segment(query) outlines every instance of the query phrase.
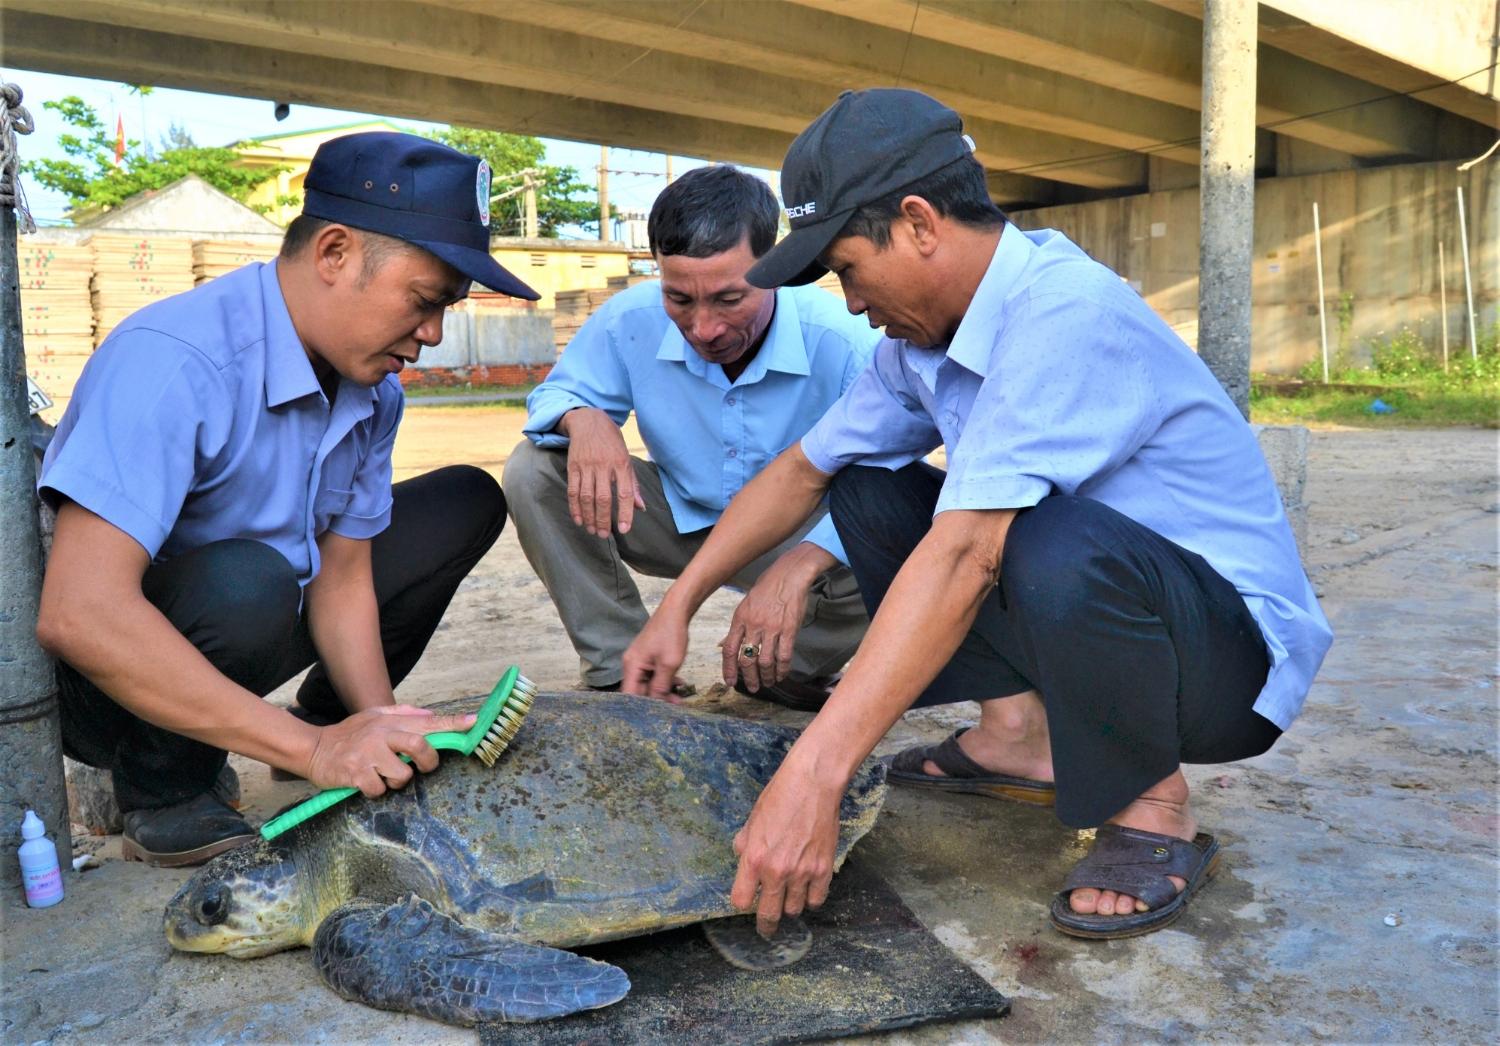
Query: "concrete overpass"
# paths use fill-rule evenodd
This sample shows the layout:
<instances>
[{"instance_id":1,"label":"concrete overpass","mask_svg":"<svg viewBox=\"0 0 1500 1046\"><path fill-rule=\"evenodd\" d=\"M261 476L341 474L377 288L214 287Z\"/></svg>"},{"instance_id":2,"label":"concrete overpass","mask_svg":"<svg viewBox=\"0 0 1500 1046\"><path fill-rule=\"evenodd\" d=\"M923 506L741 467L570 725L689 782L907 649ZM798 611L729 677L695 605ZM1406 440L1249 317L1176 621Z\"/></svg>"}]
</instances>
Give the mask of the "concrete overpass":
<instances>
[{"instance_id":1,"label":"concrete overpass","mask_svg":"<svg viewBox=\"0 0 1500 1046\"><path fill-rule=\"evenodd\" d=\"M335 107L777 167L791 138L846 87L899 84L924 89L962 112L1000 203L1032 207L1192 185L1198 181L1202 48L1201 0L456 0L0 0L0 62L9 70L38 70ZM1257 173L1292 174L1477 155L1493 143L1500 119L1494 64L1500 9L1493 0L1362 0L1270 0L1259 5Z\"/></svg>"}]
</instances>

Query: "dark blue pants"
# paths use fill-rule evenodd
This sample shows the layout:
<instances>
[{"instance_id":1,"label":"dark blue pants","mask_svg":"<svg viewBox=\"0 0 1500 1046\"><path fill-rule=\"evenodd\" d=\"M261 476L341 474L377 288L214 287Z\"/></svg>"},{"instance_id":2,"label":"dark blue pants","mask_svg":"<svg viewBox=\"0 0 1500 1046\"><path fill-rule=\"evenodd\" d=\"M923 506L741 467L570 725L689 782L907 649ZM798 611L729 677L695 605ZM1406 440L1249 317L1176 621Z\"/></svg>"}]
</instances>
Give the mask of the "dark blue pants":
<instances>
[{"instance_id":1,"label":"dark blue pants","mask_svg":"<svg viewBox=\"0 0 1500 1046\"><path fill-rule=\"evenodd\" d=\"M1250 757L1268 750L1281 731L1251 708L1266 679L1269 661L1261 631L1234 587L1198 556L1096 500L1057 494L1018 514L1007 535L997 588L990 593L957 652L914 704L918 706L994 698L1035 690L1042 695L1051 736L1059 819L1078 828L1099 825L1186 762L1218 764ZM832 516L872 619L899 569L928 531L945 473L920 461L898 471L854 466L837 473L830 494Z\"/></svg>"},{"instance_id":2,"label":"dark blue pants","mask_svg":"<svg viewBox=\"0 0 1500 1046\"><path fill-rule=\"evenodd\" d=\"M317 657L300 604L299 586L291 564L275 549L250 539L219 541L148 568L141 582L144 595L220 672L257 695L265 695L311 665L296 701L314 721L337 721L347 715ZM402 681L418 661L461 581L498 538L506 518L504 497L492 476L472 466L450 466L394 485L391 525L372 540L372 564L384 655L393 688ZM78 761L112 770L116 798L123 811L172 805L208 791L226 760L225 751L149 724L116 703L69 665L57 663L64 752Z\"/></svg>"}]
</instances>

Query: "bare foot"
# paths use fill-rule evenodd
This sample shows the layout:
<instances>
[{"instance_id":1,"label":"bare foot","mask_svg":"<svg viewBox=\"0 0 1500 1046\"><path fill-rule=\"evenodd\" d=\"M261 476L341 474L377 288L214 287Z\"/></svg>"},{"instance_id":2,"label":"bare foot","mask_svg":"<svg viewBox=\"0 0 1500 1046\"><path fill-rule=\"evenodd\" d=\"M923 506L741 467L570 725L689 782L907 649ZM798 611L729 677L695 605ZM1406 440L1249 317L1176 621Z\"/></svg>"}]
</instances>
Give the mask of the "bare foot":
<instances>
[{"instance_id":1,"label":"bare foot","mask_svg":"<svg viewBox=\"0 0 1500 1046\"><path fill-rule=\"evenodd\" d=\"M1178 769L1110 819L1108 823L1192 841L1197 833L1197 824L1189 810L1189 789L1183 773ZM1123 915L1150 910L1148 905L1136 898L1110 891L1091 888L1078 888L1070 892L1069 901L1070 910L1082 914ZM1185 888L1186 880L1172 874L1169 878L1179 892Z\"/></svg>"},{"instance_id":2,"label":"bare foot","mask_svg":"<svg viewBox=\"0 0 1500 1046\"><path fill-rule=\"evenodd\" d=\"M959 734L958 744L964 754L988 771L1038 781L1052 782L1054 778L1047 721L1040 696L1035 690L1024 693L980 702L981 715L979 724ZM946 776L930 759L923 764L924 772L932 776Z\"/></svg>"}]
</instances>

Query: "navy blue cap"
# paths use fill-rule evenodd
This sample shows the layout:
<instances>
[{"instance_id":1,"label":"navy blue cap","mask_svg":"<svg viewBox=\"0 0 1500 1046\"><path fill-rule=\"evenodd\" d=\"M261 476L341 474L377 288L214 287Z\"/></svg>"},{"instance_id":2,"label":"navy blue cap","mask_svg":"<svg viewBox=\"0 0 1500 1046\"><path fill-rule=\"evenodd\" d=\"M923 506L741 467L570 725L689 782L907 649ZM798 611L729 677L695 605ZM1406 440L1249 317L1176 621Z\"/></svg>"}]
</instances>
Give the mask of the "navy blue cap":
<instances>
[{"instance_id":1,"label":"navy blue cap","mask_svg":"<svg viewBox=\"0 0 1500 1046\"><path fill-rule=\"evenodd\" d=\"M794 140L785 157L781 174L782 193L791 231L748 271L747 282L762 288L811 283L828 271L816 259L834 240L858 207L884 198L973 153L958 113L927 95L910 89L875 88L841 93L837 100Z\"/></svg>"},{"instance_id":2,"label":"navy blue cap","mask_svg":"<svg viewBox=\"0 0 1500 1046\"><path fill-rule=\"evenodd\" d=\"M540 295L497 263L489 253L490 170L487 162L434 141L405 133L367 132L332 139L319 146L304 181L303 214L403 240L427 250L474 282L520 299L538 300Z\"/></svg>"}]
</instances>

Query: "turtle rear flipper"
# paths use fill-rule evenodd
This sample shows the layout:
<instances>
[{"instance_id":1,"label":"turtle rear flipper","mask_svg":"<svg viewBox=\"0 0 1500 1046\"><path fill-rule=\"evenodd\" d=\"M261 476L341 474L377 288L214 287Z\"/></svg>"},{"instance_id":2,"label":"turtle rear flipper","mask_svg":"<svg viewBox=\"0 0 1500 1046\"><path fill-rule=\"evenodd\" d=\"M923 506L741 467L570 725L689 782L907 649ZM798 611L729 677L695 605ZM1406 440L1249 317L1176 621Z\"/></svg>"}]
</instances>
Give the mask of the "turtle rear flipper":
<instances>
[{"instance_id":1,"label":"turtle rear flipper","mask_svg":"<svg viewBox=\"0 0 1500 1046\"><path fill-rule=\"evenodd\" d=\"M315 965L331 988L345 998L383 1009L411 1012L453 1024L470 1025L483 1022L540 1020L613 1004L629 992L630 984L622 969L561 950L531 945L463 925L414 895L392 905L353 901L330 914L319 926L312 946Z\"/></svg>"}]
</instances>

